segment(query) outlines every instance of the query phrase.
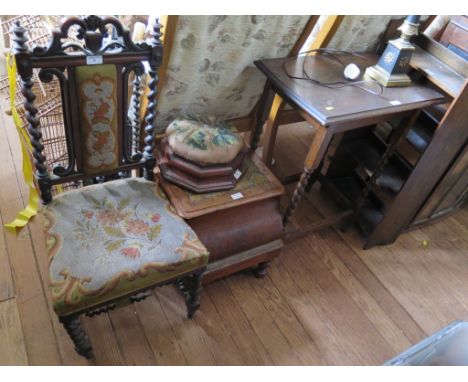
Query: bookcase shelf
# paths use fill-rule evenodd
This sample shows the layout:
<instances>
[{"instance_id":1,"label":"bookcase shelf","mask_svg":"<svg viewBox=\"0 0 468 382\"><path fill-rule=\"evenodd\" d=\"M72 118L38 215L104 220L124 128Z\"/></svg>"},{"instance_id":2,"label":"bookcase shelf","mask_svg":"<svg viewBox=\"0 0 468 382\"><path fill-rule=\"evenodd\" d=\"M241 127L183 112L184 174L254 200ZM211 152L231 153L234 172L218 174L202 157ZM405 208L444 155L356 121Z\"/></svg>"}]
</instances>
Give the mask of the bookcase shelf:
<instances>
[{"instance_id":1,"label":"bookcase shelf","mask_svg":"<svg viewBox=\"0 0 468 382\"><path fill-rule=\"evenodd\" d=\"M365 247L393 242L401 232L439 219L460 207L468 197L468 122L468 62L438 42L422 35L417 40L418 47L411 61L413 81L430 85L446 95L445 103L422 110L404 138L400 139L395 151L372 185L369 180L379 164L399 120L391 121L368 127L362 134L345 133L335 151L330 164L323 175L325 188L348 208L353 207L362 189L366 186L369 192L355 222L366 238Z\"/></svg>"}]
</instances>

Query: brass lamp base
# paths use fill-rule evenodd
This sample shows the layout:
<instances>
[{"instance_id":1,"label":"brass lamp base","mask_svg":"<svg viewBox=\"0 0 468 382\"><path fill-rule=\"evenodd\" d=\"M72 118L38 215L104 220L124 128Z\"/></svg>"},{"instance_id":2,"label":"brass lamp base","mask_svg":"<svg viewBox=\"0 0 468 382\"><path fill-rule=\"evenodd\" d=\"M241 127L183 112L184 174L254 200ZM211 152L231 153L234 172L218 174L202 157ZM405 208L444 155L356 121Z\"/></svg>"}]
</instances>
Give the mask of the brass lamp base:
<instances>
[{"instance_id":1,"label":"brass lamp base","mask_svg":"<svg viewBox=\"0 0 468 382\"><path fill-rule=\"evenodd\" d=\"M365 76L369 77L375 80L385 87L399 87L408 86L411 84L411 80L409 76L404 73L394 74L390 74L377 65L375 66L369 67L366 69Z\"/></svg>"}]
</instances>

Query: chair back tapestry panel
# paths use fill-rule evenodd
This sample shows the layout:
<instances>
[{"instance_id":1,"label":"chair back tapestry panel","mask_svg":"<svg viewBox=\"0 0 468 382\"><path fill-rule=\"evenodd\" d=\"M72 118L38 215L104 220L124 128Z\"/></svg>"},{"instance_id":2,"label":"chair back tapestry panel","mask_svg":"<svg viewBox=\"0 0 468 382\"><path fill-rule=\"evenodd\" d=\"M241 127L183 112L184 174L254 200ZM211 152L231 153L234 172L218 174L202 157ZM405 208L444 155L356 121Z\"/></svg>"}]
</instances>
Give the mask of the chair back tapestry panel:
<instances>
[{"instance_id":1,"label":"chair back tapestry panel","mask_svg":"<svg viewBox=\"0 0 468 382\"><path fill-rule=\"evenodd\" d=\"M161 90L158 107L157 128L162 132L172 120L183 114L200 114L211 115L222 121L247 116L260 98L266 79L253 64L254 60L287 56L300 36L310 16L179 16L168 66L166 82Z\"/></svg>"},{"instance_id":2,"label":"chair back tapestry panel","mask_svg":"<svg viewBox=\"0 0 468 382\"><path fill-rule=\"evenodd\" d=\"M118 166L118 151L117 138L118 134L117 117L118 112L117 95L117 71L115 65L97 65L95 66L80 66L75 69L75 82L77 91L78 109L82 147L81 152L83 159L83 168L85 173L90 174L111 170L115 170Z\"/></svg>"}]
</instances>

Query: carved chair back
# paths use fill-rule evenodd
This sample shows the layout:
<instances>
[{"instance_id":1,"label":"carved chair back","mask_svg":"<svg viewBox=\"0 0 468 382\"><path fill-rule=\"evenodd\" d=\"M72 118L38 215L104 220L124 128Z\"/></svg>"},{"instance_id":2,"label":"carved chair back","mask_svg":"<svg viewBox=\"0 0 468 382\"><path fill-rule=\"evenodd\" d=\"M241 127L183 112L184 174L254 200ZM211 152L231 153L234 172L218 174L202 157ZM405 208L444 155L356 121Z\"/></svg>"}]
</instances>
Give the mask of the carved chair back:
<instances>
[{"instance_id":1,"label":"carved chair back","mask_svg":"<svg viewBox=\"0 0 468 382\"><path fill-rule=\"evenodd\" d=\"M28 48L27 32L18 22L12 29L13 50L21 82L21 91L25 99L24 106L28 123L27 129L32 143L35 168L35 179L40 191L42 202L47 203L52 200L52 186L59 184L81 180L100 181L129 175L132 169L142 168L145 178L152 180L155 165L154 148L154 129L156 106L157 71L161 62L162 52L160 24L155 22L148 41L136 43L131 42L130 33L115 17L88 16L83 18L71 17L62 22L61 27L52 31L52 37L47 47L37 46L32 49ZM56 166L52 172L48 171L37 108L34 104L33 73L35 69L39 70L39 79L46 83L58 79L60 86L66 144L67 165ZM140 151L140 130L139 111L141 88L140 77L145 71L143 62L149 63L149 77L147 99L148 103L145 124L144 148ZM133 118L128 118L129 99L128 84L133 76L132 102ZM66 41L72 33L76 34L74 42ZM110 29L115 31L111 37Z\"/></svg>"}]
</instances>

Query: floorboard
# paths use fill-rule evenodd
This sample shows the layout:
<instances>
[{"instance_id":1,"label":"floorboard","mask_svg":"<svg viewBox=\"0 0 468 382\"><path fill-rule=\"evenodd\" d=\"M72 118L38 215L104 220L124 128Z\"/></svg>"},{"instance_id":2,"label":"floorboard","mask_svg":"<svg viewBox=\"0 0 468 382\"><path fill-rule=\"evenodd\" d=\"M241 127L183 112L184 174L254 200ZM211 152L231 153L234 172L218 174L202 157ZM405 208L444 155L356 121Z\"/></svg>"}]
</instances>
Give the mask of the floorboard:
<instances>
[{"instance_id":1,"label":"floorboard","mask_svg":"<svg viewBox=\"0 0 468 382\"><path fill-rule=\"evenodd\" d=\"M43 287L36 263L34 251L31 244L30 228L26 226L17 236L4 230L7 251L12 279L15 285L16 298L19 312L23 324L22 326L29 362L38 365L61 364L62 360L57 349L56 338L48 312L48 306ZM24 206L18 171L20 167L18 163L14 164L14 159L21 160L18 156L13 157L7 133L12 129L12 124L3 124L1 143L3 147L0 151L2 185L0 193L2 222L10 222Z\"/></svg>"},{"instance_id":2,"label":"floorboard","mask_svg":"<svg viewBox=\"0 0 468 382\"><path fill-rule=\"evenodd\" d=\"M298 318L296 314L289 305L287 300L282 296L278 288L271 277L267 276L260 282L252 278L251 275L247 275L246 283L250 286L251 290L257 294L258 301L264 305L268 313L274 320L277 326L286 339L301 363L305 365L316 364L320 364L321 360L319 354L319 350L314 343L312 338L307 331L303 324L298 325ZM276 263L280 262L277 259Z\"/></svg>"},{"instance_id":3,"label":"floorboard","mask_svg":"<svg viewBox=\"0 0 468 382\"><path fill-rule=\"evenodd\" d=\"M186 365L187 361L180 346L179 342L175 340L175 335L171 326L166 316L164 306L162 306L159 300L155 295L151 295L142 302L134 305L140 319L143 329L154 354L156 359L156 364L172 366L177 365Z\"/></svg>"},{"instance_id":4,"label":"floorboard","mask_svg":"<svg viewBox=\"0 0 468 382\"><path fill-rule=\"evenodd\" d=\"M19 365L24 366L29 364L20 317L17 302L15 298L11 298L0 302L0 365Z\"/></svg>"},{"instance_id":5,"label":"floorboard","mask_svg":"<svg viewBox=\"0 0 468 382\"><path fill-rule=\"evenodd\" d=\"M6 241L6 237L5 236L9 233L5 230L0 231L0 302L11 298L15 296L15 290L13 280L11 273L11 268L8 256ZM0 212L0 224L3 228L4 223Z\"/></svg>"},{"instance_id":6,"label":"floorboard","mask_svg":"<svg viewBox=\"0 0 468 382\"><path fill-rule=\"evenodd\" d=\"M311 304L315 307L320 317L328 326L333 328L333 333L340 348L355 357L353 364L379 363L392 355L390 347L381 335L345 291L334 277L324 266L316 256L311 254L309 248L303 245L296 256L284 256L280 259L287 269L294 277L303 292L309 295ZM291 243L298 246L303 243ZM305 253L304 248L309 250Z\"/></svg>"},{"instance_id":7,"label":"floorboard","mask_svg":"<svg viewBox=\"0 0 468 382\"><path fill-rule=\"evenodd\" d=\"M103 366L121 366L126 365L125 359L120 349L115 332L110 319L108 313L103 313L105 314L98 315L91 318L86 318L83 320L83 324L92 344L94 352L94 359L88 363Z\"/></svg>"},{"instance_id":8,"label":"floorboard","mask_svg":"<svg viewBox=\"0 0 468 382\"><path fill-rule=\"evenodd\" d=\"M373 298L367 302L371 305L366 307L366 302L362 302L362 308L365 312L369 309L376 310L381 309L394 325L390 323L384 318L387 328L380 330L393 345L393 348L401 348L408 340L412 343L418 342L427 335L395 298L374 274L347 241L340 237L341 232L338 225L335 229L329 229L315 234L316 241L315 249L330 247L329 256L337 257L340 261L335 261L335 267L339 267L348 274L336 273L344 287L348 286L352 298L358 301L363 297L351 292L356 286L351 289L351 283L355 285L355 280L361 284L365 291L360 293L368 294ZM319 187L314 187L306 197L305 203L312 209L319 210L322 217L337 212L336 206L320 192ZM378 315L370 314L369 319L378 321ZM397 335L402 333L407 337L399 340ZM356 231L351 230L348 236L356 235ZM362 240L358 238L358 246L362 246ZM305 240L310 242L310 237ZM329 265L329 260L324 262Z\"/></svg>"},{"instance_id":9,"label":"floorboard","mask_svg":"<svg viewBox=\"0 0 468 382\"><path fill-rule=\"evenodd\" d=\"M94 348L95 360L88 361L77 355L66 333L57 320L50 303L47 258L40 219L36 218L17 237L3 230L0 239L0 364L65 365L378 365L455 320L468 318L468 208L466 207L441 222L403 234L393 245L362 250L363 241L358 232L351 228L346 234L331 228L307 236L286 246L281 256L273 261L266 278L256 280L248 270L206 286L203 291L200 309L193 320L187 320L184 300L175 287L169 286L156 289L150 297L139 303L91 318L84 318L83 322ZM22 178L19 145L10 120L1 112L0 137L0 223L9 222L27 201L28 193ZM301 172L303 158L296 152L307 149L314 131L303 123L280 128L273 170L281 177ZM318 218L335 207L317 189L313 189L302 202L292 224L301 225Z\"/></svg>"},{"instance_id":10,"label":"floorboard","mask_svg":"<svg viewBox=\"0 0 468 382\"><path fill-rule=\"evenodd\" d=\"M227 279L226 282L229 286L236 301L251 324L256 335L267 350L275 365L302 365L303 363L296 353L298 349L294 349L292 344L280 328L277 323L274 316L270 314L260 298L250 286L247 278L253 277L250 275L238 274Z\"/></svg>"},{"instance_id":11,"label":"floorboard","mask_svg":"<svg viewBox=\"0 0 468 382\"><path fill-rule=\"evenodd\" d=\"M237 304L230 288L224 279L219 281L206 287L203 292L203 296L208 296L220 316L226 329L230 334L244 360L244 365L274 365L273 361L267 350L256 334L250 321L249 321L239 305Z\"/></svg>"},{"instance_id":12,"label":"floorboard","mask_svg":"<svg viewBox=\"0 0 468 382\"><path fill-rule=\"evenodd\" d=\"M152 350L139 319L134 304L110 311L109 314L113 329L121 352L124 358L124 363L129 366L138 365L144 366L153 365L156 363L155 355Z\"/></svg>"},{"instance_id":13,"label":"floorboard","mask_svg":"<svg viewBox=\"0 0 468 382\"><path fill-rule=\"evenodd\" d=\"M154 292L157 296L163 308L172 331L166 331L175 337L178 342L186 360L189 365L214 365L218 364L218 357L222 356L223 349L219 348L219 344L215 339L208 336L204 328L199 322L207 319L204 314L203 306L191 321L187 319L184 300L174 286L167 286L159 288Z\"/></svg>"}]
</instances>

